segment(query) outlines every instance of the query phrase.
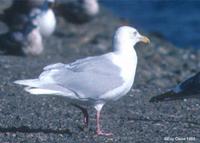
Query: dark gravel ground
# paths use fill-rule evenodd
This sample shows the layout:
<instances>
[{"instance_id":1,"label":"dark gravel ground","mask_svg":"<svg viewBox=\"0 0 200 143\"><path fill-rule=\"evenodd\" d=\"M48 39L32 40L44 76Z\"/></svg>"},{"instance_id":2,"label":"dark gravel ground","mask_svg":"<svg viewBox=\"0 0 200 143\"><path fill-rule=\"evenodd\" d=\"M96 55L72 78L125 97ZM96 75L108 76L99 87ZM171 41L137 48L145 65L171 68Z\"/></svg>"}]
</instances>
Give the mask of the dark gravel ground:
<instances>
[{"instance_id":1,"label":"dark gravel ground","mask_svg":"<svg viewBox=\"0 0 200 143\"><path fill-rule=\"evenodd\" d=\"M138 45L136 49L138 54L139 60L135 83L133 88L128 95L117 101L105 105L102 111L101 123L103 128L114 133L113 137L100 137L95 135L95 110L89 107L90 119L90 123L88 128L83 127L81 112L76 108L70 105L67 101L61 97L49 96L40 96L30 95L22 90L23 88L13 84L13 81L18 79L35 78L42 70L43 66L53 63L60 62L68 63L76 59L93 55L97 55L110 51L112 34L116 28L125 22L113 16L104 7L98 17L91 22L84 25L75 25L65 22L60 17L58 27L54 35L44 41L45 47L45 51L43 55L36 57L22 57L2 55L0 57L0 143L92 143L101 142L110 143L114 142L123 143L160 143L165 142L163 137L171 137L171 139L177 139L189 137L195 137L189 140L183 141L177 141L181 143L186 142L200 142L200 106L199 99L191 99L157 103L149 103L150 98L163 92L188 76L196 72L200 69L199 58L200 60L200 51L189 49L179 49L161 39L150 34L148 35L152 42L150 46Z\"/></svg>"}]
</instances>

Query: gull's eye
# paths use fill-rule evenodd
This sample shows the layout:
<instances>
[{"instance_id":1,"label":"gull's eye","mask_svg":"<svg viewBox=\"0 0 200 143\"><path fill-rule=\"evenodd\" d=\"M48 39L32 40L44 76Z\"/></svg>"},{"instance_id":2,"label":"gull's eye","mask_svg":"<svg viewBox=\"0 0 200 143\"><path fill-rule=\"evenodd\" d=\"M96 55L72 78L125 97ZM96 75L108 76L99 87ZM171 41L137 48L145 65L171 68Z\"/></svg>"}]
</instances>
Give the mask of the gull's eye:
<instances>
[{"instance_id":1,"label":"gull's eye","mask_svg":"<svg viewBox=\"0 0 200 143\"><path fill-rule=\"evenodd\" d=\"M137 34L136 30L133 34L136 36Z\"/></svg>"}]
</instances>

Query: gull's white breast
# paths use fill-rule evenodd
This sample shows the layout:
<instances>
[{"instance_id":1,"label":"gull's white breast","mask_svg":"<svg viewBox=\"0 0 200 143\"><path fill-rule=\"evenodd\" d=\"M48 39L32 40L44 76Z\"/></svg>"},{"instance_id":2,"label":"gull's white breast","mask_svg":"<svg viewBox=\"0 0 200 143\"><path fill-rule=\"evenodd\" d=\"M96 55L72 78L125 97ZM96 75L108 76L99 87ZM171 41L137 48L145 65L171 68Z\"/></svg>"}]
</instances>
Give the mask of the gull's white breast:
<instances>
[{"instance_id":1,"label":"gull's white breast","mask_svg":"<svg viewBox=\"0 0 200 143\"><path fill-rule=\"evenodd\" d=\"M110 59L113 63L119 67L120 67L121 71L120 75L118 76L121 76L124 82L121 86L108 92L101 96L101 98L107 99L116 100L128 93L132 86L134 81L136 69L137 63L137 56L135 51L134 49L133 53L129 53L129 55L125 56L121 56L113 54L111 54Z\"/></svg>"}]
</instances>

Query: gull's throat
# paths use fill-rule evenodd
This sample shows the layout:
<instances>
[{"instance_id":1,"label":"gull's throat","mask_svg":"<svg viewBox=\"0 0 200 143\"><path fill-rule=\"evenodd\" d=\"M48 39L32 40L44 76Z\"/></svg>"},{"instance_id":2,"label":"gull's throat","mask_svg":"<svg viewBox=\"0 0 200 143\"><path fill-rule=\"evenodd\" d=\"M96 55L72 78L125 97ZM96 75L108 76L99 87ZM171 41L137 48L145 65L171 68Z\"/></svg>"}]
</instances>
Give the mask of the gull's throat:
<instances>
[{"instance_id":1,"label":"gull's throat","mask_svg":"<svg viewBox=\"0 0 200 143\"><path fill-rule=\"evenodd\" d=\"M128 42L126 41L122 42L124 41L116 41L113 46L113 49L114 53L125 58L131 58L136 56L135 50L132 43L129 41Z\"/></svg>"}]
</instances>

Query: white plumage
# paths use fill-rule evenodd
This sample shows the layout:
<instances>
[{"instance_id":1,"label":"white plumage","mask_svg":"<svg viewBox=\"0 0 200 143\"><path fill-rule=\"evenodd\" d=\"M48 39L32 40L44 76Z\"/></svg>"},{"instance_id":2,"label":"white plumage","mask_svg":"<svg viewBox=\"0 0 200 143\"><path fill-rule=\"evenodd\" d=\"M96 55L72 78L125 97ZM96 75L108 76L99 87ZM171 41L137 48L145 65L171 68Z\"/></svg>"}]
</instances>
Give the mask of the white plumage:
<instances>
[{"instance_id":1,"label":"white plumage","mask_svg":"<svg viewBox=\"0 0 200 143\"><path fill-rule=\"evenodd\" d=\"M64 64L60 63L47 66L41 74L38 79L27 80L23 80L15 81L15 83L27 86L26 91L32 94L46 94L61 95L73 100L77 103L83 103L88 104L94 106L97 111L97 135L112 135L109 133L104 133L100 128L99 122L100 112L102 108L105 103L112 100L116 100L125 95L131 88L134 81L135 74L137 63L137 56L135 51L133 47L137 42L142 41L146 43L149 42L148 38L140 35L137 30L131 27L127 26L121 26L116 32L113 41L113 52L108 53L100 56L89 57L84 59L81 59L69 64Z\"/></svg>"}]
</instances>

